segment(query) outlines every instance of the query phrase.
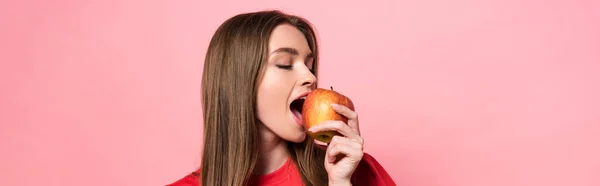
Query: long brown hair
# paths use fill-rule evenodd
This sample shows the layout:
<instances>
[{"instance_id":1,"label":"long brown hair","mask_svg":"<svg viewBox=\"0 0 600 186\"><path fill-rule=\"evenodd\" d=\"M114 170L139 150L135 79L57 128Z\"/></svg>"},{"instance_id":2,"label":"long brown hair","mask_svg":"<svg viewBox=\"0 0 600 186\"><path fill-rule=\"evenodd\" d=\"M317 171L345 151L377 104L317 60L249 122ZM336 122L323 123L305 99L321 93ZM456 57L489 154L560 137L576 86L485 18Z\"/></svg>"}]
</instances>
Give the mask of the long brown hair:
<instances>
[{"instance_id":1,"label":"long brown hair","mask_svg":"<svg viewBox=\"0 0 600 186\"><path fill-rule=\"evenodd\" d=\"M204 122L204 142L201 166L201 182L202 186L226 185L231 186L248 185L259 156L259 136L258 129L260 122L256 116L256 106L257 87L263 73L268 55L268 49L269 37L276 26L286 23L295 26L304 34L314 55L314 69L316 77L318 62L318 50L316 33L310 22L300 17L273 10L239 14L225 21L216 31L211 39L205 59L202 81L202 99ZM327 185L327 174L324 168L324 152L316 147L308 136L303 143L289 143L288 147L291 152L293 161L297 166L305 185Z\"/></svg>"}]
</instances>

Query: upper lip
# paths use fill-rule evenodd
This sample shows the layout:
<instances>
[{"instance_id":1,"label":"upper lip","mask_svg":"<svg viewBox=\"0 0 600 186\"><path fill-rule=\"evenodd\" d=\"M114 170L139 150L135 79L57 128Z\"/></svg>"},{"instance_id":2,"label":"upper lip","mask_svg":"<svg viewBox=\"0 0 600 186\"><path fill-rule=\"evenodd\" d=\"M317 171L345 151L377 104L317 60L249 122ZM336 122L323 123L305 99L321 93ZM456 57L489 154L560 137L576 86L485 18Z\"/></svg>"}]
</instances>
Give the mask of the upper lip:
<instances>
[{"instance_id":1,"label":"upper lip","mask_svg":"<svg viewBox=\"0 0 600 186\"><path fill-rule=\"evenodd\" d=\"M297 100L303 97L306 97L310 92L311 91L307 92L306 92L302 94L301 94L297 97L293 100Z\"/></svg>"}]
</instances>

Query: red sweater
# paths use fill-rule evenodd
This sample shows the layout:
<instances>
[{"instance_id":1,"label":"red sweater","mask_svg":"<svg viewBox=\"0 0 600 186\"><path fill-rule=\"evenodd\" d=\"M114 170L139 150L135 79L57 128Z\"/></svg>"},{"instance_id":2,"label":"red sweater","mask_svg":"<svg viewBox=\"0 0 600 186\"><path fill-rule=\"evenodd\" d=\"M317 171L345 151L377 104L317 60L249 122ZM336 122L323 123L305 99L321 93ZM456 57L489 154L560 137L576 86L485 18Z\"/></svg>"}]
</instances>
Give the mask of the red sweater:
<instances>
[{"instance_id":1,"label":"red sweater","mask_svg":"<svg viewBox=\"0 0 600 186\"><path fill-rule=\"evenodd\" d=\"M362 161L360 162L355 171L352 178L354 185L383 186L394 186L396 185L388 174L384 169L373 157L366 153L364 153ZM271 173L265 175L261 175L255 178L259 186L273 186L277 185L296 186L302 186L303 184L301 177L295 165L289 158L281 168ZM200 186L199 180L200 176L199 171L196 171L167 186Z\"/></svg>"}]
</instances>

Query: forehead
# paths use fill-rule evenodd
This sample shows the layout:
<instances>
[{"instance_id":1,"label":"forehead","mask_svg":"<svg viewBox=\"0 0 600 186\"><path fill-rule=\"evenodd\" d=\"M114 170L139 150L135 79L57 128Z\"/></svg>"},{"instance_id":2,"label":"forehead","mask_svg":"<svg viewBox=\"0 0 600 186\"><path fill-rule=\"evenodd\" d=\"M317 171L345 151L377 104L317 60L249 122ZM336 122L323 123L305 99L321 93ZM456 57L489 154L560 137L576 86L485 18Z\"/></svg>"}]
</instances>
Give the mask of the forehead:
<instances>
[{"instance_id":1,"label":"forehead","mask_svg":"<svg viewBox=\"0 0 600 186\"><path fill-rule=\"evenodd\" d=\"M279 48L292 48L298 50L301 55L310 53L311 51L308 45L308 43L303 33L295 27L289 24L283 24L276 26L274 30L273 30L269 39L269 53L273 52Z\"/></svg>"}]
</instances>

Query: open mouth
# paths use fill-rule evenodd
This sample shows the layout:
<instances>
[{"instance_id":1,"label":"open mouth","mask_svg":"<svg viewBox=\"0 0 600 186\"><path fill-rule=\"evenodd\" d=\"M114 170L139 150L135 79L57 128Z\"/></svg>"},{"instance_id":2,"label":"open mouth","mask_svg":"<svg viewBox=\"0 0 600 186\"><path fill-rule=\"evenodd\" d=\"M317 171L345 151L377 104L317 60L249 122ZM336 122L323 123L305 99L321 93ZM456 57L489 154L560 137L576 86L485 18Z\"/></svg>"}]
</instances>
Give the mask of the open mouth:
<instances>
[{"instance_id":1,"label":"open mouth","mask_svg":"<svg viewBox=\"0 0 600 186\"><path fill-rule=\"evenodd\" d=\"M293 101L292 102L290 105L290 109L298 121L302 123L302 109L304 102L306 98L307 97L303 96Z\"/></svg>"}]
</instances>

